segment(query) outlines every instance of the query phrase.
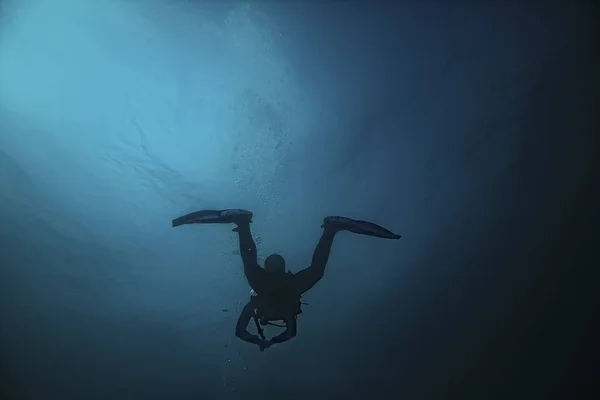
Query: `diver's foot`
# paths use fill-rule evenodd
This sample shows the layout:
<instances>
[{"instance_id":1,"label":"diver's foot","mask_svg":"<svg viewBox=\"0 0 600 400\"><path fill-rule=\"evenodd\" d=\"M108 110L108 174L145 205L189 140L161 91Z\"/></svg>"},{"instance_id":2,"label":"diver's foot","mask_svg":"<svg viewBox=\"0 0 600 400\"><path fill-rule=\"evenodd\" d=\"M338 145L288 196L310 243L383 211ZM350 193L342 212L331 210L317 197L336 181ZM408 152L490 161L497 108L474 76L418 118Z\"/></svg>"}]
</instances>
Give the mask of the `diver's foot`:
<instances>
[{"instance_id":1,"label":"diver's foot","mask_svg":"<svg viewBox=\"0 0 600 400\"><path fill-rule=\"evenodd\" d=\"M219 211L219 215L222 220L238 224L243 224L252 222L253 213L247 210L239 209L227 209Z\"/></svg>"},{"instance_id":2,"label":"diver's foot","mask_svg":"<svg viewBox=\"0 0 600 400\"><path fill-rule=\"evenodd\" d=\"M243 231L250 230L250 224L252 221L253 213L249 211L245 210L237 209L229 209L227 210L222 210L221 212L223 215L224 219L226 219L230 222L236 224L236 227L231 230L234 232L240 232L240 227Z\"/></svg>"},{"instance_id":3,"label":"diver's foot","mask_svg":"<svg viewBox=\"0 0 600 400\"><path fill-rule=\"evenodd\" d=\"M175 227L188 224L198 224L233 223L250 223L253 215L250 211L239 209L226 209L224 210L202 210L190 213L172 220L172 226Z\"/></svg>"},{"instance_id":4,"label":"diver's foot","mask_svg":"<svg viewBox=\"0 0 600 400\"><path fill-rule=\"evenodd\" d=\"M329 216L324 218L322 227L326 229L336 230L337 231L342 230L346 230L356 221L349 218L337 216Z\"/></svg>"},{"instance_id":5,"label":"diver's foot","mask_svg":"<svg viewBox=\"0 0 600 400\"><path fill-rule=\"evenodd\" d=\"M377 237L391 239L399 239L401 236L392 232L381 226L368 221L356 220L350 218L338 216L329 216L324 219L323 227L326 229L333 229L337 231L342 230L346 230L354 233Z\"/></svg>"}]
</instances>

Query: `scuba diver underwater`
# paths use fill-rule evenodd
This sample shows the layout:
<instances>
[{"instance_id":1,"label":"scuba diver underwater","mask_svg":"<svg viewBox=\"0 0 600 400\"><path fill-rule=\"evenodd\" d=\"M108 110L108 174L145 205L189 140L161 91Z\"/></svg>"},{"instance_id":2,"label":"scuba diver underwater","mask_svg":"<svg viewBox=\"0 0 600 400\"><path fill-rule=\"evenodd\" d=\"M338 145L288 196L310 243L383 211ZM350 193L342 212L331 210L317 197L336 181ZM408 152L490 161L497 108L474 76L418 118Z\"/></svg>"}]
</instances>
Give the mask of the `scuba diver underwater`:
<instances>
[{"instance_id":1,"label":"scuba diver underwater","mask_svg":"<svg viewBox=\"0 0 600 400\"><path fill-rule=\"evenodd\" d=\"M284 258L278 254L271 254L266 258L264 270L258 263L256 245L252 237L250 226L254 214L250 211L239 209L227 209L223 210L205 210L194 212L172 220L172 227L193 224L232 223L237 226L232 230L238 233L240 250L245 276L252 290L250 300L243 308L237 322L235 335L246 342L257 345L262 352L273 344L286 342L297 335L297 317L301 312L301 297L323 277L335 235L342 230L359 234L389 239L399 239L400 236L374 223L337 216L325 217L322 224L323 232L313 254L311 265L295 274L287 270ZM264 335L263 326L267 325L285 327L285 331L269 340ZM250 334L246 328L253 319L259 335ZM278 325L276 321L282 321L284 325Z\"/></svg>"}]
</instances>

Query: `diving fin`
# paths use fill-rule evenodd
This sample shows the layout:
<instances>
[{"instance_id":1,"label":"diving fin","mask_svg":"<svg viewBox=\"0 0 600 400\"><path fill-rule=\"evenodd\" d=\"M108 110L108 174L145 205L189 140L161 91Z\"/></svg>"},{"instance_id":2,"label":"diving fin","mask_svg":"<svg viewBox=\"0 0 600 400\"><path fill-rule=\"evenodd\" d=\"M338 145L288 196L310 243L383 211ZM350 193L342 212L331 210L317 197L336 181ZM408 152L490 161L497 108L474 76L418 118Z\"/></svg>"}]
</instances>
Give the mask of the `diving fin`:
<instances>
[{"instance_id":1,"label":"diving fin","mask_svg":"<svg viewBox=\"0 0 600 400\"><path fill-rule=\"evenodd\" d=\"M401 235L396 234L381 226L371 222L359 220L355 220L350 218L338 216L329 216L324 219L324 223L322 227L332 227L341 230L346 230L355 233L370 236L389 239L399 239Z\"/></svg>"},{"instance_id":2,"label":"diving fin","mask_svg":"<svg viewBox=\"0 0 600 400\"><path fill-rule=\"evenodd\" d=\"M253 213L249 211L241 209L226 209L224 210L203 210L194 212L177 218L172 221L172 226L177 227L182 225L191 224L232 223L241 218L246 219L250 222L253 215Z\"/></svg>"}]
</instances>

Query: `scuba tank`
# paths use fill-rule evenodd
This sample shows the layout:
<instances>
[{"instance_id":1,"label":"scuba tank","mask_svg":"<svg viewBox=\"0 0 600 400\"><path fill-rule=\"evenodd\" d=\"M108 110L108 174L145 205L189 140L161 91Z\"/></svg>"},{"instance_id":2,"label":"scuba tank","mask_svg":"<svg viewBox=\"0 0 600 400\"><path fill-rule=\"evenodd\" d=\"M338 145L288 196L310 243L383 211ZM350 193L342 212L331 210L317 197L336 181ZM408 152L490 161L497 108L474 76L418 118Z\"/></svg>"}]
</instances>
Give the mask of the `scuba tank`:
<instances>
[{"instance_id":1,"label":"scuba tank","mask_svg":"<svg viewBox=\"0 0 600 400\"><path fill-rule=\"evenodd\" d=\"M270 325L280 327L285 327L285 325L273 323L272 321L280 321L284 322L287 318L291 317L295 318L302 313L301 305L306 303L301 302L300 297L292 298L289 293L285 293L281 294L276 292L269 296L265 297L260 297L254 290L250 290L251 300L254 304L255 322L259 322L263 326Z\"/></svg>"}]
</instances>

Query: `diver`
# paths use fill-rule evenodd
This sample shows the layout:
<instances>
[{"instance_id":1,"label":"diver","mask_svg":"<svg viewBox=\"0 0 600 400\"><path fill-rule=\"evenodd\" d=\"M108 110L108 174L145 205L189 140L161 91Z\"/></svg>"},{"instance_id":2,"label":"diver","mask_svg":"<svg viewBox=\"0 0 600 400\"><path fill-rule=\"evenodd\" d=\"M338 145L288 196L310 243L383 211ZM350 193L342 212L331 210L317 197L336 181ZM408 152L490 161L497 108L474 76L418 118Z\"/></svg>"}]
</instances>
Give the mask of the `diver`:
<instances>
[{"instance_id":1,"label":"diver","mask_svg":"<svg viewBox=\"0 0 600 400\"><path fill-rule=\"evenodd\" d=\"M238 209L227 209L225 210L206 210L194 212L172 220L173 227L189 224L224 223L233 223L237 226L232 230L238 233L240 250L245 275L252 290L250 300L243 309L236 324L236 336L244 341L257 345L262 352L272 345L290 340L297 335L297 317L301 312L301 296L313 287L323 277L335 235L344 230L359 234L389 239L399 239L400 236L374 223L337 216L329 216L323 219L323 232L313 254L310 266L294 274L287 270L284 258L278 254L271 254L266 258L264 270L257 261L257 249L250 230L253 215L250 211ZM285 331L267 341L260 326L271 325L285 327ZM247 327L252 319L255 324L259 335L254 335L248 332ZM275 321L283 321L284 325L277 325Z\"/></svg>"}]
</instances>

